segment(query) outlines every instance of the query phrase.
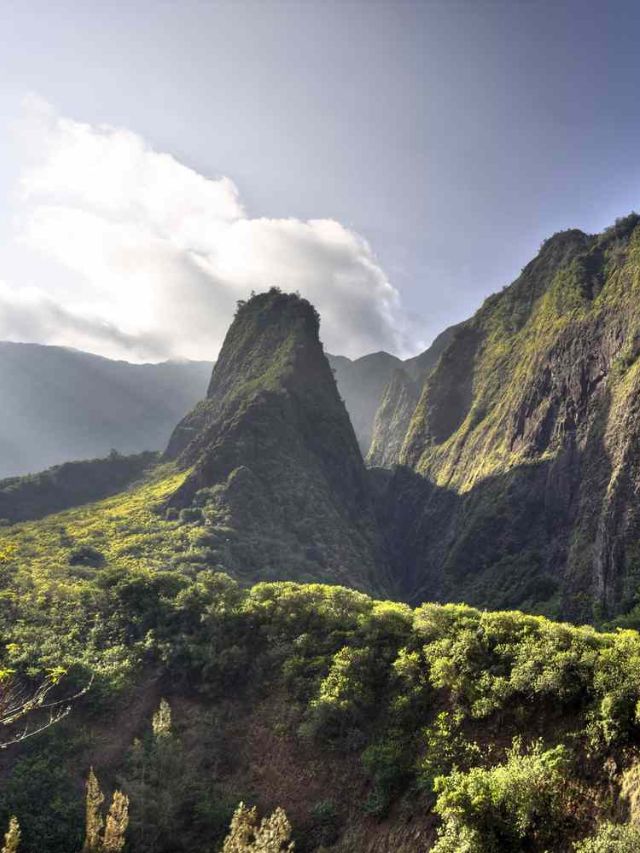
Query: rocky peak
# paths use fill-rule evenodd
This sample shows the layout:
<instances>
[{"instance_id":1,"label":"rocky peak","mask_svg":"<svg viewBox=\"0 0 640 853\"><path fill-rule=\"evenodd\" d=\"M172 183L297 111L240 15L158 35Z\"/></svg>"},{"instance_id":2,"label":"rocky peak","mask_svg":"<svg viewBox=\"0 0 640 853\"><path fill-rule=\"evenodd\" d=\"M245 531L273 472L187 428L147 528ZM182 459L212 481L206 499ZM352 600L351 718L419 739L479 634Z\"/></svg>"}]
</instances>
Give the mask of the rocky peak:
<instances>
[{"instance_id":1,"label":"rocky peak","mask_svg":"<svg viewBox=\"0 0 640 853\"><path fill-rule=\"evenodd\" d=\"M352 426L319 338L319 317L310 303L298 296L273 289L240 304L213 371L207 397L175 430L166 454L191 472L171 502L178 509L191 508L195 521L201 524L221 567L250 579L271 577L313 580L333 580L360 588L385 590L381 556L365 469Z\"/></svg>"}]
</instances>

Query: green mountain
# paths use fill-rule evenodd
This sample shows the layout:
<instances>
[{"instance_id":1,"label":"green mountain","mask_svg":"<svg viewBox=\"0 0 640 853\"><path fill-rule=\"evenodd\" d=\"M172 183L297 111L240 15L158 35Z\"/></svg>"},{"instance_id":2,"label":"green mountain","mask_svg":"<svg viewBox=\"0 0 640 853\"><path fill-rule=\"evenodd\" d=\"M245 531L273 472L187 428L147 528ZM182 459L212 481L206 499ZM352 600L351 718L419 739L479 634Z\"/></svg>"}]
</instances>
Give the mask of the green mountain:
<instances>
[{"instance_id":1,"label":"green mountain","mask_svg":"<svg viewBox=\"0 0 640 853\"><path fill-rule=\"evenodd\" d=\"M204 395L212 364L204 362L171 362L139 365L108 359L66 348L6 342L0 342L0 397L3 402L3 415L0 421L0 478L36 472L68 461L106 456L113 448L125 455L164 448L175 424Z\"/></svg>"},{"instance_id":2,"label":"green mountain","mask_svg":"<svg viewBox=\"0 0 640 853\"><path fill-rule=\"evenodd\" d=\"M407 596L414 600L433 598L463 600L483 606L525 607L587 621L632 610L638 598L639 471L638 438L640 322L640 218L634 214L597 236L574 230L560 233L545 242L539 253L511 286L488 299L474 317L457 328L424 386L405 433L398 457L400 464L386 491L387 514L393 519L389 535ZM406 420L406 394L397 393L398 404L379 414L386 424Z\"/></svg>"},{"instance_id":3,"label":"green mountain","mask_svg":"<svg viewBox=\"0 0 640 853\"><path fill-rule=\"evenodd\" d=\"M0 478L32 473L67 462L104 456L114 449L124 455L163 448L176 424L205 395L213 364L209 362L169 362L137 365L60 347L0 341L0 392L5 406L0 431ZM375 414L386 386L395 368L404 364L394 356L380 351L355 360L327 354L363 454L369 450ZM419 356L404 363L409 366L423 357Z\"/></svg>"},{"instance_id":4,"label":"green mountain","mask_svg":"<svg viewBox=\"0 0 640 853\"><path fill-rule=\"evenodd\" d=\"M366 472L351 423L318 336L319 316L306 300L271 289L239 307L214 368L206 399L178 425L169 443L167 457L189 473L170 505L203 525L211 552L236 576L250 578L288 578L337 581L361 589L381 591L388 588L381 539L375 521Z\"/></svg>"},{"instance_id":5,"label":"green mountain","mask_svg":"<svg viewBox=\"0 0 640 853\"><path fill-rule=\"evenodd\" d=\"M366 461L370 466L389 468L398 463L409 425L419 399L422 383L412 378L405 370L396 369L385 388L375 415L371 442Z\"/></svg>"},{"instance_id":6,"label":"green mountain","mask_svg":"<svg viewBox=\"0 0 640 853\"><path fill-rule=\"evenodd\" d=\"M453 338L459 326L451 326L437 336L429 348L422 353L396 366L378 397L378 404L373 416L370 442L364 451L369 465L373 466L390 467L398 462L400 453L411 418L419 397L422 386L435 367L441 355Z\"/></svg>"}]
</instances>

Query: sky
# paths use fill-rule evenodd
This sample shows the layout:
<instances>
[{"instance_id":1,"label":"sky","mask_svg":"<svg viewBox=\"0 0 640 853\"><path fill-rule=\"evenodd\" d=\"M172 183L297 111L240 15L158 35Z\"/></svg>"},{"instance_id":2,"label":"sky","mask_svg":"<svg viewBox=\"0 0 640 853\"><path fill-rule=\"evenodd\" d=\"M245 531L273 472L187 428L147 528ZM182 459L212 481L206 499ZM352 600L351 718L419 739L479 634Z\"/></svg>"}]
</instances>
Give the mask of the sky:
<instances>
[{"instance_id":1,"label":"sky","mask_svg":"<svg viewBox=\"0 0 640 853\"><path fill-rule=\"evenodd\" d=\"M640 206L640 4L623 0L458 0L411 2L331 0L196 2L0 0L0 338L60 344L133 361L216 357L237 300L274 284L309 297L322 313L321 334L328 350L354 357L383 348L404 357L420 352L442 329L471 315L488 295L512 281L548 235L573 226L593 233Z\"/></svg>"}]
</instances>

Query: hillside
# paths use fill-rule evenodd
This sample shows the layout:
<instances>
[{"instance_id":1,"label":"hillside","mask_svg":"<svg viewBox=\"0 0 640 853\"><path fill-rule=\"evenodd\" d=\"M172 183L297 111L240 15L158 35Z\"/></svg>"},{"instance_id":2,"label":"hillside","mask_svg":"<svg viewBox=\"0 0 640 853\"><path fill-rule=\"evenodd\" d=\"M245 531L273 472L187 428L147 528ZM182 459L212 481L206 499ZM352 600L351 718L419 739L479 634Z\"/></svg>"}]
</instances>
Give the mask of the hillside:
<instances>
[{"instance_id":1,"label":"hillside","mask_svg":"<svg viewBox=\"0 0 640 853\"><path fill-rule=\"evenodd\" d=\"M525 851L632 850L638 841L638 725L640 641L636 632L605 634L516 613L481 612L465 606L425 604L415 610L338 587L284 583L259 585L244 591L224 575L186 565L163 566L149 511L171 487L170 481L125 504L113 498L81 514L89 527L103 517L107 563L24 561L9 546L19 540L42 548L46 529L52 556L64 536L81 538L80 510L11 529L3 540L2 664L20 674L63 665L69 673L57 690L63 695L95 673L95 682L66 720L28 743L9 747L0 768L0 821L17 813L23 830L21 853L64 853L80 849L83 823L82 781L91 765L108 787L117 784L131 797L130 849L139 853L218 852L234 807L240 799L258 804L262 812L283 806L293 823L297 850L380 853ZM121 559L111 563L124 525L149 537ZM577 847L579 840L594 834L627 839L628 847Z\"/></svg>"},{"instance_id":2,"label":"hillside","mask_svg":"<svg viewBox=\"0 0 640 853\"><path fill-rule=\"evenodd\" d=\"M163 449L176 423L204 394L211 368L207 362L168 362L160 364L131 364L59 347L0 342L0 397L3 401L3 416L0 423L0 478L36 472L65 462L107 456L112 449L124 454Z\"/></svg>"},{"instance_id":3,"label":"hillside","mask_svg":"<svg viewBox=\"0 0 640 853\"><path fill-rule=\"evenodd\" d=\"M586 621L633 610L638 596L637 552L638 528L638 360L640 333L640 228L635 214L595 237L576 231L563 232L546 241L538 255L511 286L487 300L475 316L458 328L423 389L398 455L402 466L391 481L385 506L393 519L390 537L407 594L414 600L430 597L468 601L483 606L523 606Z\"/></svg>"},{"instance_id":4,"label":"hillside","mask_svg":"<svg viewBox=\"0 0 640 853\"><path fill-rule=\"evenodd\" d=\"M0 480L0 520L12 523L40 518L73 507L77 507L120 492L142 477L158 460L158 454L148 452L130 456L121 456L113 451L108 458L66 463L53 467L37 474Z\"/></svg>"}]
</instances>

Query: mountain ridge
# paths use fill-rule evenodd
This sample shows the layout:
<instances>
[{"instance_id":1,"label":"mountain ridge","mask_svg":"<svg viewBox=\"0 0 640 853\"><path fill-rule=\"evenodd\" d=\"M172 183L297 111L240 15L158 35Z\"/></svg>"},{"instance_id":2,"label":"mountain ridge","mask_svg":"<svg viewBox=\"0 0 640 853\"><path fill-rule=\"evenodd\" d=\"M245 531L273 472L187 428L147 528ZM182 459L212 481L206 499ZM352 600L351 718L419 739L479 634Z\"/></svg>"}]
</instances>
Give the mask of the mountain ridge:
<instances>
[{"instance_id":1,"label":"mountain ridge","mask_svg":"<svg viewBox=\"0 0 640 853\"><path fill-rule=\"evenodd\" d=\"M579 620L591 620L601 614L615 615L634 608L638 595L634 555L639 523L635 490L638 479L634 412L638 404L638 349L640 266L640 218L634 213L597 236L570 229L549 239L512 285L491 298L455 333L423 388L398 454L400 466L388 497L399 527L390 537L400 543L402 570L412 577L417 601L426 594L462 598L477 605L524 606Z\"/></svg>"}]
</instances>

